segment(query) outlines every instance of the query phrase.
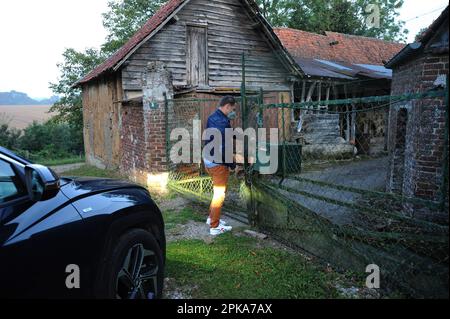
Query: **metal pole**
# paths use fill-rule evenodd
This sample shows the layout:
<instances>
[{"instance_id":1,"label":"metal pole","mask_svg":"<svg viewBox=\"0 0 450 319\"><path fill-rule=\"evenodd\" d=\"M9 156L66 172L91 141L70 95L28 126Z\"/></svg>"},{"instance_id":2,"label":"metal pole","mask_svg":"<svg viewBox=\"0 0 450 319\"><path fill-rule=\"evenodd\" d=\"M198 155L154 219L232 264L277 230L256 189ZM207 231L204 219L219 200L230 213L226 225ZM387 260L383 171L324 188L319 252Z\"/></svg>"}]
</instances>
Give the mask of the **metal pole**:
<instances>
[{"instance_id":1,"label":"metal pole","mask_svg":"<svg viewBox=\"0 0 450 319\"><path fill-rule=\"evenodd\" d=\"M166 91L163 94L164 98L165 114L165 121L166 141L166 166L168 171L170 169L169 165L170 159L170 151L169 149L170 145L170 141L169 122L169 104Z\"/></svg>"},{"instance_id":2,"label":"metal pole","mask_svg":"<svg viewBox=\"0 0 450 319\"><path fill-rule=\"evenodd\" d=\"M443 168L442 172L443 176L442 178L441 195L441 210L444 211L447 203L446 199L448 190L448 163L449 157L448 159L449 127L449 94L448 89L449 81L449 77L447 74L446 81L446 86L445 90L446 90L444 103L445 103L444 109L445 111L445 121L444 140L443 163Z\"/></svg>"},{"instance_id":3,"label":"metal pole","mask_svg":"<svg viewBox=\"0 0 450 319\"><path fill-rule=\"evenodd\" d=\"M242 55L242 73L241 94L241 104L242 122L243 130L247 129L248 124L247 122L248 118L247 111L246 88L246 67L245 65L246 61L245 56L245 52L243 52ZM248 159L244 157L244 171L247 172L248 170ZM248 154L247 149L247 144L244 136L244 155Z\"/></svg>"}]
</instances>

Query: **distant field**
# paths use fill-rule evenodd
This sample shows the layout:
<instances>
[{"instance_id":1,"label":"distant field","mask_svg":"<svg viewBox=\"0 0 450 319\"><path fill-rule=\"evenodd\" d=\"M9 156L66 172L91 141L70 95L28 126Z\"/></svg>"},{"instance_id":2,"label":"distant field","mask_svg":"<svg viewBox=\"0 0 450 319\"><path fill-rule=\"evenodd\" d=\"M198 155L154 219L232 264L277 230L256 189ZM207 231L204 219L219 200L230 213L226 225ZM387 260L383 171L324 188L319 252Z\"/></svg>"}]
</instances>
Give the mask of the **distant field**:
<instances>
[{"instance_id":1,"label":"distant field","mask_svg":"<svg viewBox=\"0 0 450 319\"><path fill-rule=\"evenodd\" d=\"M30 106L4 105L0 105L0 123L7 122L10 126L15 128L22 129L26 127L34 121L43 122L50 118L53 115L48 113L51 106L44 106L40 105Z\"/></svg>"}]
</instances>

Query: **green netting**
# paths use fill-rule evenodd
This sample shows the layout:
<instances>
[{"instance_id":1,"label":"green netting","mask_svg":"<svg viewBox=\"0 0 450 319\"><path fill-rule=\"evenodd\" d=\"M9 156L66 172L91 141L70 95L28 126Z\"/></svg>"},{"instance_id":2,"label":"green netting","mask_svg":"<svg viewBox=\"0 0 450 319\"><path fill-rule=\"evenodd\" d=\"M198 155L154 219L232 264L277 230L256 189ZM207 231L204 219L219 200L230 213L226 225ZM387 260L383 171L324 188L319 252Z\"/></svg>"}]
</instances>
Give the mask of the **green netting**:
<instances>
[{"instance_id":1,"label":"green netting","mask_svg":"<svg viewBox=\"0 0 450 319\"><path fill-rule=\"evenodd\" d=\"M312 254L342 270L350 270L364 275L368 264L378 264L382 273L382 288L400 290L413 297L448 297L448 180L445 173L448 169L448 126L442 139L446 142L440 177L441 193L431 200L397 192L389 173L391 157L387 148L391 143L388 130L391 112L398 112L399 106L425 99L432 100L443 96L442 92L421 93L394 97L373 97L320 102L266 104L263 91L238 97L241 117L237 126L245 128L270 128L268 122L276 123L280 130L276 149L279 161L278 171L269 177L258 174L263 164L256 157L256 163L245 163L244 168L245 175L233 176L227 196L227 210L241 220L248 220L253 226ZM193 119L206 120L208 115L217 107L218 99L183 99L166 101L167 152L168 156L177 140L170 140L170 132L176 128L184 128L192 135L194 131L192 124ZM212 197L212 183L201 163L175 164L168 158L170 174L169 186L175 191L208 204ZM271 145L258 143L258 149L268 149ZM388 193L388 185L394 190Z\"/></svg>"}]
</instances>

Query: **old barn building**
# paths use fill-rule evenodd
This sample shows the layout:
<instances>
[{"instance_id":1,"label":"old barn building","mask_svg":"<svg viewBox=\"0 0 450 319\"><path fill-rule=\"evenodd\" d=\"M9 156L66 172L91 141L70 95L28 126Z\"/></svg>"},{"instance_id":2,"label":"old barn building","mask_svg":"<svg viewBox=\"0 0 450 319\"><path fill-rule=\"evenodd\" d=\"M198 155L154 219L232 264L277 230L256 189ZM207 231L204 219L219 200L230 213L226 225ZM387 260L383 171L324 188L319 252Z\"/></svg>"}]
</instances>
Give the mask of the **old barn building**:
<instances>
[{"instance_id":1,"label":"old barn building","mask_svg":"<svg viewBox=\"0 0 450 319\"><path fill-rule=\"evenodd\" d=\"M448 127L445 133L448 122L448 98L429 99L415 100L397 104L390 111L389 122L390 128L389 141L390 163L387 190L410 197L418 197L429 200L446 202L448 198L448 180L443 179L448 173ZM410 44L385 65L393 70L392 94L396 95L441 90L448 90L446 78L448 78L449 66L449 14L448 7L441 15L420 37L416 43ZM448 219L448 211L446 217Z\"/></svg>"},{"instance_id":2,"label":"old barn building","mask_svg":"<svg viewBox=\"0 0 450 319\"><path fill-rule=\"evenodd\" d=\"M166 92L169 99L196 98L215 98L228 94L239 94L242 78L241 56L244 52L247 57L246 83L249 90L263 89L269 102L290 102L294 86L294 78L302 76L301 70L283 46L266 20L262 17L256 4L251 0L170 0L116 53L78 82L83 91L84 135L87 162L101 167L116 168L144 183L148 174L166 171L166 142L165 113L162 101ZM274 125L278 125L278 116L266 116L275 119ZM212 112L216 105L210 105L208 109Z\"/></svg>"},{"instance_id":3,"label":"old barn building","mask_svg":"<svg viewBox=\"0 0 450 319\"><path fill-rule=\"evenodd\" d=\"M344 99L358 97L389 95L391 90L392 71L383 66L406 45L399 43L389 42L378 39L331 32L319 34L288 28L276 28L275 32L281 41L304 73L304 77L298 78L294 85L294 92L293 97L295 102L322 101L320 109L328 109L327 100ZM337 156L347 149L352 154L352 147L348 145L356 145L360 154L369 153L374 156L385 150L387 145L387 127L388 109L381 112L367 112L351 113L351 111L371 106L346 105L335 108L330 111L350 112L345 115L328 114L319 116L305 114L301 117L298 112L291 118L295 121L303 121L303 131L300 135L306 143L324 145L331 144L329 148L337 153L329 154ZM304 151L310 146L305 146Z\"/></svg>"}]
</instances>

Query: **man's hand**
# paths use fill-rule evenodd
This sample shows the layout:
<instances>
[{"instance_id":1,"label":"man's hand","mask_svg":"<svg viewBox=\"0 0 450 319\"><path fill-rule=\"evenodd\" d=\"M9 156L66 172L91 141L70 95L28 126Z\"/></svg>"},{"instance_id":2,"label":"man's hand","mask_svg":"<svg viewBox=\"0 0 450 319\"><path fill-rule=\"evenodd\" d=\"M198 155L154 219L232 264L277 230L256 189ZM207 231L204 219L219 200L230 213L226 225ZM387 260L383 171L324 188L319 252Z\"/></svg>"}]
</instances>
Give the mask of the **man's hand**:
<instances>
[{"instance_id":1,"label":"man's hand","mask_svg":"<svg viewBox=\"0 0 450 319\"><path fill-rule=\"evenodd\" d=\"M235 176L238 177L243 176L245 174L245 170L243 166L241 165L237 165L233 172L234 172Z\"/></svg>"}]
</instances>

